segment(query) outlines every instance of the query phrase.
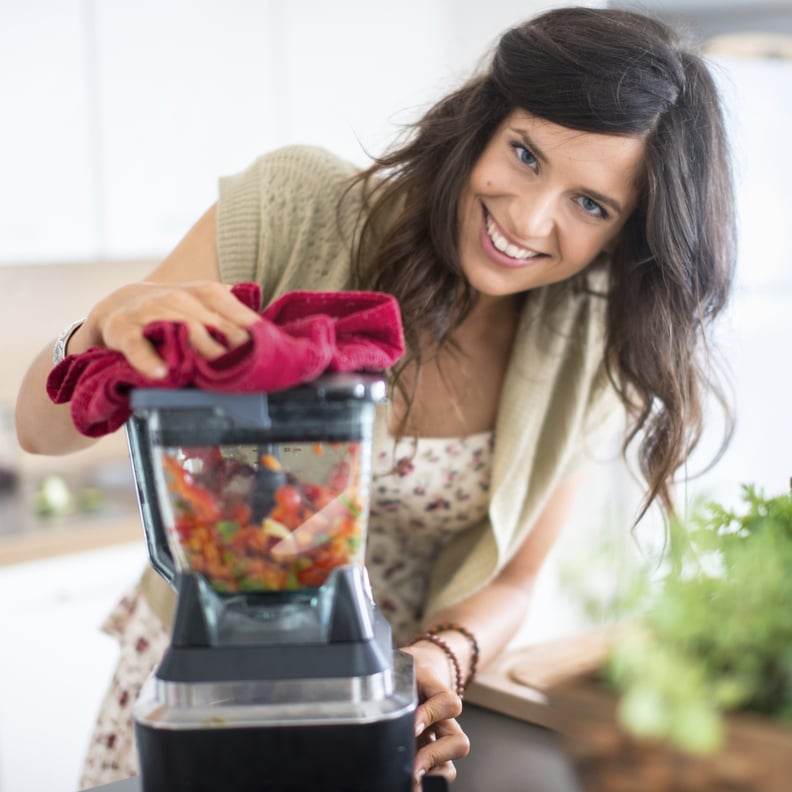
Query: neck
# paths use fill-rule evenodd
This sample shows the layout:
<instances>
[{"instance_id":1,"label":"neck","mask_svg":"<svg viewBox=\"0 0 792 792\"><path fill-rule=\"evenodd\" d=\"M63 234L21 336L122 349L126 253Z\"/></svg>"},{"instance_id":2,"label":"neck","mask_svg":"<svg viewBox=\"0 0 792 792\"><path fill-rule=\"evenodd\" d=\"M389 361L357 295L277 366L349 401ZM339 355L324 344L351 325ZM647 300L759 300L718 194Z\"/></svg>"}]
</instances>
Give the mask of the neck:
<instances>
[{"instance_id":1,"label":"neck","mask_svg":"<svg viewBox=\"0 0 792 792\"><path fill-rule=\"evenodd\" d=\"M495 297L487 295L480 295L474 307L461 324L459 330L466 332L489 332L505 326L511 326L515 324L518 318L523 301L523 295L510 295L499 297Z\"/></svg>"}]
</instances>

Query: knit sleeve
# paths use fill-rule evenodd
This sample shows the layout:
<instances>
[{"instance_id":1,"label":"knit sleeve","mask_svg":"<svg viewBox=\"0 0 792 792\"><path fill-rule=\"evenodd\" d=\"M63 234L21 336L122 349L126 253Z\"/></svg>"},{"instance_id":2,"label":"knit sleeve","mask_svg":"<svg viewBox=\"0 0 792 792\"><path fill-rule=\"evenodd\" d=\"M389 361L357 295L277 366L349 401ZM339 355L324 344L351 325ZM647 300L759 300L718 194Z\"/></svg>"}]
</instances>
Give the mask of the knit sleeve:
<instances>
[{"instance_id":1,"label":"knit sleeve","mask_svg":"<svg viewBox=\"0 0 792 792\"><path fill-rule=\"evenodd\" d=\"M221 278L225 282L255 281L261 285L265 303L287 291L296 289L333 290L347 287L350 277L350 258L354 245L356 224L360 209L360 190L349 190L350 179L357 173L355 167L320 148L292 145L264 155L242 172L221 179L219 185L217 240Z\"/></svg>"}]
</instances>

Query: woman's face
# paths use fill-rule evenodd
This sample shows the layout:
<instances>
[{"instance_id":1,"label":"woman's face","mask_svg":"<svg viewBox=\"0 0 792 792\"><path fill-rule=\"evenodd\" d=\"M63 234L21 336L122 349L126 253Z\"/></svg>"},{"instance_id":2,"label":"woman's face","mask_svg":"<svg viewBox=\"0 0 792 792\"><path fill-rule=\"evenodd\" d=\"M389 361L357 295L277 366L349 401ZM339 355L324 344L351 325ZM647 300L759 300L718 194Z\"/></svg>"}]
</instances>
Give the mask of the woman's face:
<instances>
[{"instance_id":1,"label":"woman's face","mask_svg":"<svg viewBox=\"0 0 792 792\"><path fill-rule=\"evenodd\" d=\"M564 280L583 270L601 252L610 248L637 203L645 146L639 138L581 132L551 123L520 110L512 112L497 130L474 167L463 190L459 206L459 245L462 268L471 285L483 295L504 296Z\"/></svg>"}]
</instances>

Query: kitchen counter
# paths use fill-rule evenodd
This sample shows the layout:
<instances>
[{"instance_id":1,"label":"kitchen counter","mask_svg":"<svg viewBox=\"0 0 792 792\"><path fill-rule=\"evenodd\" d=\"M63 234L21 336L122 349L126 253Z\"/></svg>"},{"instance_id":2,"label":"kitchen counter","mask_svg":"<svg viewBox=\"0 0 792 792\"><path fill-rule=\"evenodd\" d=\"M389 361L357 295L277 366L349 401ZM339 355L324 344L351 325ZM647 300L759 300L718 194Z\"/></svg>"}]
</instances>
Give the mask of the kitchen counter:
<instances>
[{"instance_id":1,"label":"kitchen counter","mask_svg":"<svg viewBox=\"0 0 792 792\"><path fill-rule=\"evenodd\" d=\"M573 771L561 748L558 736L544 728L468 702L460 719L461 724L471 740L471 754L456 763L459 777L450 787L450 792L552 792L580 792ZM138 777L95 788L94 792L141 792L142 788Z\"/></svg>"},{"instance_id":2,"label":"kitchen counter","mask_svg":"<svg viewBox=\"0 0 792 792\"><path fill-rule=\"evenodd\" d=\"M100 456L95 453L74 459L54 458L34 459L18 476L15 486L0 493L0 567L142 540L143 534L130 463L124 455ZM37 512L36 490L47 476L55 476L67 486L75 506L64 514L44 515Z\"/></svg>"},{"instance_id":3,"label":"kitchen counter","mask_svg":"<svg viewBox=\"0 0 792 792\"><path fill-rule=\"evenodd\" d=\"M458 777L451 787L451 792L550 792L580 792L572 767L562 750L559 736L549 729L466 702L460 722L471 741L471 754L457 762Z\"/></svg>"},{"instance_id":4,"label":"kitchen counter","mask_svg":"<svg viewBox=\"0 0 792 792\"><path fill-rule=\"evenodd\" d=\"M139 515L135 513L128 515L93 515L64 522L53 522L29 530L0 535L0 567L17 564L135 542L143 542L143 532ZM7 511L0 508L0 514L7 515Z\"/></svg>"}]
</instances>

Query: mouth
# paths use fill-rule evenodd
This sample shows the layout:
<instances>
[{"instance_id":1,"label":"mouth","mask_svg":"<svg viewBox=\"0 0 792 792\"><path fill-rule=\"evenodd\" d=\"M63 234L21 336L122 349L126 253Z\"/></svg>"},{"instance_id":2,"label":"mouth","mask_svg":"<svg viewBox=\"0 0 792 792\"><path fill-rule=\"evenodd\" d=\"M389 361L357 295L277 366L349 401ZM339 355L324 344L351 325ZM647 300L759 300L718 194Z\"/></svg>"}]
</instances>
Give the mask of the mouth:
<instances>
[{"instance_id":1,"label":"mouth","mask_svg":"<svg viewBox=\"0 0 792 792\"><path fill-rule=\"evenodd\" d=\"M506 237L500 229L486 208L483 206L486 235L489 240L496 251L511 260L516 264L529 261L546 256L546 254L527 248L522 247L517 245Z\"/></svg>"}]
</instances>

